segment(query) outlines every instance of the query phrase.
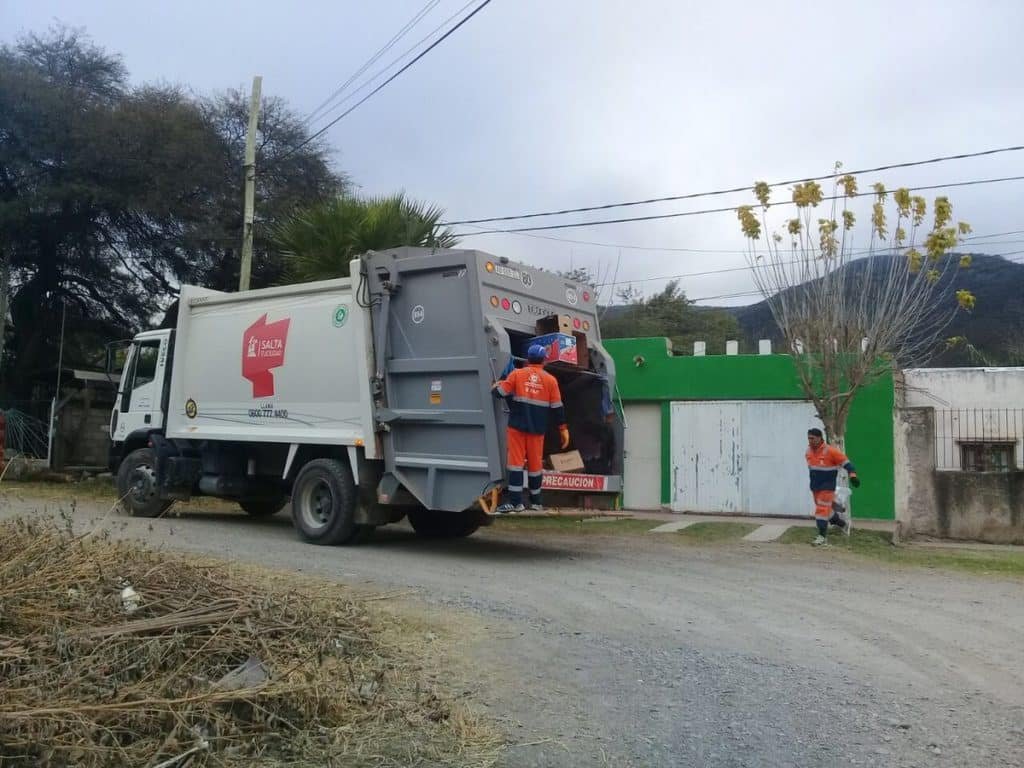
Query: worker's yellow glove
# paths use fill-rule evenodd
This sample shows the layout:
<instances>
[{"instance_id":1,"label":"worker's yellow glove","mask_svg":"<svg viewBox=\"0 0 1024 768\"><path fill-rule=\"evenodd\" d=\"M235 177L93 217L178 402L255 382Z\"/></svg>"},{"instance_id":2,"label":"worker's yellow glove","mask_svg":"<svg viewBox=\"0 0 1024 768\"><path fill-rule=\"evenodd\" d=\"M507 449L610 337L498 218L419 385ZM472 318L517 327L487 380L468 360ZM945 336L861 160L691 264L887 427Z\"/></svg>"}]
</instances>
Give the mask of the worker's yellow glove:
<instances>
[{"instance_id":1,"label":"worker's yellow glove","mask_svg":"<svg viewBox=\"0 0 1024 768\"><path fill-rule=\"evenodd\" d=\"M570 436L568 428L566 426L562 426L560 429L561 445L561 449L565 449L569 446L570 440Z\"/></svg>"}]
</instances>

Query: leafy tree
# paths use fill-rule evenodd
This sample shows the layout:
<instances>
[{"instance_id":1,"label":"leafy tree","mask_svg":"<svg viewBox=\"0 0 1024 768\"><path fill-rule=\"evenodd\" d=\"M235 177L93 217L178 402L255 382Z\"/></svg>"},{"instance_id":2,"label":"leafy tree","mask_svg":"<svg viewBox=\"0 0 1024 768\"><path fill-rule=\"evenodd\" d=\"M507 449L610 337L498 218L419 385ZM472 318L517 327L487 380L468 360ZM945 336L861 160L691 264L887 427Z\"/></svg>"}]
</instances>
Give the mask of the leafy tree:
<instances>
[{"instance_id":1,"label":"leafy tree","mask_svg":"<svg viewBox=\"0 0 1024 768\"><path fill-rule=\"evenodd\" d=\"M816 213L817 206L825 200L821 186L813 181L795 185L791 194L797 215L784 221L784 233L774 232L761 249L761 234L769 232L770 187L761 181L753 189L760 210L744 205L736 211L749 246L748 256L759 291L763 294L792 354L804 393L815 405L831 440L842 446L849 409L858 391L884 375L894 363L905 367L922 364L935 352L945 329L959 310L971 310L976 300L967 289L955 290L953 280L957 268L970 265L970 257L951 257L947 254L971 228L964 222L953 224L951 203L945 196L934 199L932 226L926 226L927 200L902 188L892 192L892 207L887 206L889 194L881 183L873 186L870 237L865 259L854 262L853 231L857 220L851 202L861 196L854 176L839 176L839 164L829 213Z\"/></svg>"},{"instance_id":2,"label":"leafy tree","mask_svg":"<svg viewBox=\"0 0 1024 768\"><path fill-rule=\"evenodd\" d=\"M308 129L282 98L266 97L262 100L256 143L255 225L252 282L253 288L280 283L286 266L274 241L274 233L300 209L331 200L349 189L348 176L332 172L327 161L328 149L316 140L295 151L308 137ZM230 90L200 102L199 106L206 120L222 139L224 151L219 160L220 196L212 202L211 228L205 242L209 252L208 266L202 279L204 285L222 290L237 290L243 227L243 161L249 109L249 95L237 90Z\"/></svg>"},{"instance_id":3,"label":"leafy tree","mask_svg":"<svg viewBox=\"0 0 1024 768\"><path fill-rule=\"evenodd\" d=\"M662 291L646 299L639 291L631 285L619 290L618 297L623 306L613 308L617 313L609 313L601 322L602 335L606 338L668 337L678 352L692 347L694 341L706 341L710 348L724 350L726 341L740 339L740 326L733 316L724 310L697 307L686 298L677 281L670 281Z\"/></svg>"},{"instance_id":4,"label":"leafy tree","mask_svg":"<svg viewBox=\"0 0 1024 768\"><path fill-rule=\"evenodd\" d=\"M577 267L570 270L557 273L569 281L578 283L582 285L594 285L595 281L589 269L585 267Z\"/></svg>"},{"instance_id":5,"label":"leafy tree","mask_svg":"<svg viewBox=\"0 0 1024 768\"><path fill-rule=\"evenodd\" d=\"M103 342L149 325L175 295L182 281L229 288L238 268L235 252L241 240L243 120L239 120L233 94L200 102L176 87L130 87L121 58L96 47L79 31L58 28L43 36L31 35L0 49L0 326L10 314L11 328L0 328L0 342L11 340L2 351L4 387L20 397L29 397L38 374L56 365L61 313L67 312L66 363L79 366L100 355ZM270 225L294 206L338 193L344 182L328 169L323 149L314 144L292 151L305 134L281 102L268 100L263 127L261 200ZM276 279L265 236L255 279Z\"/></svg>"},{"instance_id":6,"label":"leafy tree","mask_svg":"<svg viewBox=\"0 0 1024 768\"><path fill-rule=\"evenodd\" d=\"M299 212L274 231L274 241L286 258L286 278L290 283L343 277L349 275L349 261L363 252L403 246L418 246L442 248L455 247L457 240L450 231L438 227L443 212L440 208L410 200L400 193L395 195L364 198L344 195Z\"/></svg>"}]
</instances>

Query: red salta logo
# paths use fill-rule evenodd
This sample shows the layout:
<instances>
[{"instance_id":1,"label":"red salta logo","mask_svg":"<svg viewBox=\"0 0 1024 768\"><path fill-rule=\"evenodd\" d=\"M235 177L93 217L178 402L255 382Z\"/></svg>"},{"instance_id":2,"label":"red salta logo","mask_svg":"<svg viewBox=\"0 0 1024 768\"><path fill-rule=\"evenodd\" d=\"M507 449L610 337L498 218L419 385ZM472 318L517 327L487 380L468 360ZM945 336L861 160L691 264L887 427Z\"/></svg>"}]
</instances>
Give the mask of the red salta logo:
<instances>
[{"instance_id":1,"label":"red salta logo","mask_svg":"<svg viewBox=\"0 0 1024 768\"><path fill-rule=\"evenodd\" d=\"M290 320L287 318L267 324L267 316L265 313L243 333L242 364L242 376L252 383L253 399L274 396L274 381L271 369L284 365L285 350Z\"/></svg>"}]
</instances>

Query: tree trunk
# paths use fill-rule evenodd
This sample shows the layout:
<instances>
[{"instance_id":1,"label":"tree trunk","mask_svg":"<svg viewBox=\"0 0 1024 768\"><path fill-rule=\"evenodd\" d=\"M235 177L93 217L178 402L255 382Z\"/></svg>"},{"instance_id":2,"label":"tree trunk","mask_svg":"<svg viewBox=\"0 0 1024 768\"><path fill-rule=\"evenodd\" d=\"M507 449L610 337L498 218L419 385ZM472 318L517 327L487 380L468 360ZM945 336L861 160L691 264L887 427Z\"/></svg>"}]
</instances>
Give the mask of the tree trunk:
<instances>
[{"instance_id":1,"label":"tree trunk","mask_svg":"<svg viewBox=\"0 0 1024 768\"><path fill-rule=\"evenodd\" d=\"M8 254L4 253L0 255L0 363L2 363L5 346L5 338L7 318L9 303L10 273L10 260Z\"/></svg>"}]
</instances>

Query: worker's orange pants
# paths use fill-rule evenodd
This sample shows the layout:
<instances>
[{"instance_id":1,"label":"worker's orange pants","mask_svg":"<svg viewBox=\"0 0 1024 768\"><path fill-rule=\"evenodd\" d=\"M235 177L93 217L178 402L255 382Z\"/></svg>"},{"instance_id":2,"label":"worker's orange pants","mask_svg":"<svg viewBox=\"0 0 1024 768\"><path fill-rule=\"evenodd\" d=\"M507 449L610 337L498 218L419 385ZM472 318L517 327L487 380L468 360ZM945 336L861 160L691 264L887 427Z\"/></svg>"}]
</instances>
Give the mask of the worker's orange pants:
<instances>
[{"instance_id":1,"label":"worker's orange pants","mask_svg":"<svg viewBox=\"0 0 1024 768\"><path fill-rule=\"evenodd\" d=\"M815 515L816 519L830 519L833 514L833 509L832 505L836 495L834 490L822 490L818 491L812 491L815 505Z\"/></svg>"},{"instance_id":2,"label":"worker's orange pants","mask_svg":"<svg viewBox=\"0 0 1024 768\"><path fill-rule=\"evenodd\" d=\"M545 435L531 434L510 427L507 431L507 464L509 470L521 470L525 464L529 473L533 474L543 472L543 454Z\"/></svg>"}]
</instances>

